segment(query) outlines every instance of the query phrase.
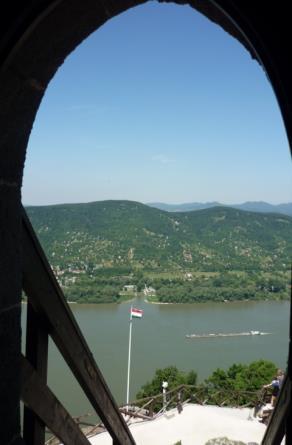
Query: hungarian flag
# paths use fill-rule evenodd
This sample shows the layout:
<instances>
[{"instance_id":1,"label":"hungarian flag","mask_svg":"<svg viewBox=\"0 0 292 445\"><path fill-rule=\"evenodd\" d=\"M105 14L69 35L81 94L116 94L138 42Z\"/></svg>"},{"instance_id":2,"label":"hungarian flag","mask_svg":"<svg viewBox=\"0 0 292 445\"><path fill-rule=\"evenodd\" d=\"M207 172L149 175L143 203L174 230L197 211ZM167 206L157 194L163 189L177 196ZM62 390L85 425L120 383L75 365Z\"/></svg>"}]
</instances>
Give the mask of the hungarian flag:
<instances>
[{"instance_id":1,"label":"hungarian flag","mask_svg":"<svg viewBox=\"0 0 292 445\"><path fill-rule=\"evenodd\" d=\"M131 318L133 317L138 318L142 318L143 312L144 311L139 309L133 308L131 308Z\"/></svg>"}]
</instances>

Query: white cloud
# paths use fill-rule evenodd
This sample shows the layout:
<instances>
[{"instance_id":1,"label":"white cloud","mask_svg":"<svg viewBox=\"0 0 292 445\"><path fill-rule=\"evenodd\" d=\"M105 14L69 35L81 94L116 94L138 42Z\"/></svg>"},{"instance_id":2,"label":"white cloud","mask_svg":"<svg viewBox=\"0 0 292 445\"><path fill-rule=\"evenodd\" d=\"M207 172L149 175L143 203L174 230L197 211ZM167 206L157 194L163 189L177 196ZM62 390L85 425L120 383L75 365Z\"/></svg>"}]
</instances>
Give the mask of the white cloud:
<instances>
[{"instance_id":1,"label":"white cloud","mask_svg":"<svg viewBox=\"0 0 292 445\"><path fill-rule=\"evenodd\" d=\"M151 160L155 162L157 162L163 164L169 164L175 162L175 159L170 158L167 156L163 154L160 154L152 156Z\"/></svg>"}]
</instances>

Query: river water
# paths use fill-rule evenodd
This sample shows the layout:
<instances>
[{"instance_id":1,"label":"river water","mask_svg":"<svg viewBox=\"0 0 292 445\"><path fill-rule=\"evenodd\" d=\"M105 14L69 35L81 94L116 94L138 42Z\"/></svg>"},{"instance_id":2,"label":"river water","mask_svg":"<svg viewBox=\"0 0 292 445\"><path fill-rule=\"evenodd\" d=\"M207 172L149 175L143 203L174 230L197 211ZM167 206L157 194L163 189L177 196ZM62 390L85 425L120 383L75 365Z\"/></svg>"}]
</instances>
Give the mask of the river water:
<instances>
[{"instance_id":1,"label":"river water","mask_svg":"<svg viewBox=\"0 0 292 445\"><path fill-rule=\"evenodd\" d=\"M130 400L134 398L139 388L153 377L155 370L170 365L175 365L182 371L196 370L199 382L208 377L217 367L225 369L234 363L247 363L260 359L272 360L278 367L286 368L288 345L290 302L245 302L168 305L149 304L139 299L131 304L144 310L143 319L133 319ZM93 305L70 305L99 367L103 373L107 383L119 404L125 402L129 335L129 313L131 302L118 305L111 304ZM50 342L48 383L59 399L73 415L80 415L93 410L83 394L67 366L52 342ZM255 330L272 333L265 336L258 336L188 339L184 335L194 333L231 332L239 332ZM25 325L26 305L23 305L22 318L24 333Z\"/></svg>"}]
</instances>

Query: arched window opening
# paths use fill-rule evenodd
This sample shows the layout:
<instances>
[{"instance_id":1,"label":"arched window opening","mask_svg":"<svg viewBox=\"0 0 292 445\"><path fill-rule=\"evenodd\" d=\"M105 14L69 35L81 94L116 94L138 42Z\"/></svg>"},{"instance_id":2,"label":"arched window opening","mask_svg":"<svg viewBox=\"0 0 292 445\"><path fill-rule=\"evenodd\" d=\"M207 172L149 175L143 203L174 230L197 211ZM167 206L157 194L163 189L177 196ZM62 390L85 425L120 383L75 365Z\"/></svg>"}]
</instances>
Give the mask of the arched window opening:
<instances>
[{"instance_id":1,"label":"arched window opening","mask_svg":"<svg viewBox=\"0 0 292 445\"><path fill-rule=\"evenodd\" d=\"M116 17L85 41L65 62L47 89L29 142L23 192L24 204L39 204L43 207L25 205L46 252L54 272L91 347L100 360L105 376L118 369L119 378L113 374L110 386L120 405L124 400L121 374L126 377L127 329L119 329L131 303L142 308L150 329L145 322L137 329L132 357L141 368L132 369L132 396L150 376L150 370L172 364L181 369L186 383L212 384L220 376L215 373L208 382L203 379L213 371L211 357L224 368L238 361L234 345L242 345L239 356L246 362L258 358L271 359L284 369L288 351L289 245L291 238L289 206L270 206L258 201L263 199L276 204L288 200L291 180L287 168L288 146L269 83L258 81L262 75L261 68L254 62L250 66L243 64L236 40L228 39L228 51L221 53L224 33L217 27L212 27L213 51L203 36L206 19L185 7L174 10L174 6L148 4ZM41 81L34 75L26 76L25 85L32 89L34 97L29 103L33 116L46 84L61 60L56 57ZM273 70L261 52L257 53L231 22L227 25L221 16L220 24L243 43L252 55L263 61L272 80ZM64 44L63 55L98 26L94 19ZM49 364L49 383L60 395L65 387ZM168 374L164 378L160 404L165 411L173 402L166 393ZM93 58L89 59L91 70L84 69L85 59L77 59L93 49L98 53L99 71ZM177 406L179 414L187 395L179 391ZM81 414L74 409L64 390L64 401L73 415ZM17 184L22 173L18 171L4 185ZM274 348L270 348L271 331L279 329ZM200 32L193 36L189 25L193 17ZM18 141L24 146L28 131L19 132ZM160 409L155 403L143 413L147 416ZM52 346L49 360L57 364L57 353ZM204 348L194 342L197 337L208 340ZM99 307L79 307L79 303L93 304L104 302ZM159 15L164 6L166 20L162 27ZM224 337L225 347L214 346L219 337ZM228 380L239 369L234 366L225 376ZM253 346L246 350L242 342L248 338ZM96 343L96 337L104 335L108 342ZM282 97L281 85L275 84L278 98ZM121 354L112 358L113 344ZM218 18L211 8L208 15L214 21ZM77 76L66 80L66 69ZM24 273L24 285L30 287L27 272ZM93 372L88 361L84 365L89 375ZM234 64L227 67L229 50ZM253 84L247 83L251 72L255 75ZM111 28L117 25L116 36L110 36ZM82 97L78 95L78 83L83 85ZM68 172L75 174L75 182L70 182ZM91 86L90 79L98 80L98 87ZM177 363L169 363L175 350ZM108 424L112 438L118 433ZM121 11L105 11L108 17ZM38 176L37 187L29 180ZM225 404L226 400L214 400L214 404ZM35 167L30 157L35 149ZM94 329L97 316L100 333ZM139 23L139 9L143 12L143 20ZM24 90L23 104L30 94ZM222 333L224 326L235 328ZM252 107L246 100L253 95ZM193 321L200 330L193 332ZM37 202L39 196L45 197L45 201ZM91 204L77 204L83 202L99 201ZM136 38L129 33L137 30ZM208 69L201 71L204 62ZM237 75L242 83L236 84ZM45 156L51 150L51 158ZM118 40L120 47L115 53Z\"/></svg>"}]
</instances>

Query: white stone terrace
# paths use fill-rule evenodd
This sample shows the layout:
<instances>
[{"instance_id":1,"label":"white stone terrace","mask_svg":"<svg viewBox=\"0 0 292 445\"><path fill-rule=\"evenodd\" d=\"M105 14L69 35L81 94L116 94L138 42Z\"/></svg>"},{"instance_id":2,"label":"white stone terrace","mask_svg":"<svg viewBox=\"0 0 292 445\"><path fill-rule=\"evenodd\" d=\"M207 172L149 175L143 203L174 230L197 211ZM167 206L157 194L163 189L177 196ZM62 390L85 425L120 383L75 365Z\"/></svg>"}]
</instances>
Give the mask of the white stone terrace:
<instances>
[{"instance_id":1,"label":"white stone terrace","mask_svg":"<svg viewBox=\"0 0 292 445\"><path fill-rule=\"evenodd\" d=\"M253 417L253 408L233 408L205 405L189 404L183 405L183 411L179 414L176 408L168 411L153 420L139 421L135 421L129 424L132 433L137 445L173 445L180 440L182 445L205 445L208 440L220 437L226 437L231 440L241 441L246 444L251 443L255 443L260 444L265 432L266 426L257 419ZM90 438L91 445L112 445L112 439L108 433L102 433Z\"/></svg>"}]
</instances>

